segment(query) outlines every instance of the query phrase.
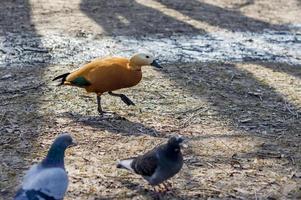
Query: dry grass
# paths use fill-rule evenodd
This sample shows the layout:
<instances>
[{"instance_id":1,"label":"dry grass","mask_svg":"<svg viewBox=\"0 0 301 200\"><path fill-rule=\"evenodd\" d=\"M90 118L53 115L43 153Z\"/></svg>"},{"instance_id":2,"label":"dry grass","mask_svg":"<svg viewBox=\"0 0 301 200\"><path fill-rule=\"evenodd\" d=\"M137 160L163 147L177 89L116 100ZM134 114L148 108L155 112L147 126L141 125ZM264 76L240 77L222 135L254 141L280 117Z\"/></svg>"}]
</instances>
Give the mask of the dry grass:
<instances>
[{"instance_id":1,"label":"dry grass","mask_svg":"<svg viewBox=\"0 0 301 200\"><path fill-rule=\"evenodd\" d=\"M65 131L70 132L80 144L75 148L68 150L66 157L66 167L70 177L70 185L65 199L153 199L154 195L142 178L124 171L114 169L117 160L141 153L166 140L170 135L180 134L187 138L188 148L184 150L185 164L182 171L171 180L174 186L173 193L162 196L163 199L301 199L301 151L300 147L301 83L300 67L279 63L166 63L163 70L155 71L149 68L144 70L144 78L138 86L123 91L136 103L136 107L126 107L119 99L106 95L103 98L104 109L115 112L115 118L103 119L97 115L95 96L86 94L82 89L67 87L56 87L50 82L54 76L75 68L70 66L50 65L44 62L51 59L47 49L38 56L29 50L25 55L37 63L29 63L13 54L21 46L30 46L44 48L40 38L54 33L81 37L89 34L96 38L115 35L136 36L151 36L158 33L165 37L175 33L186 35L209 34L216 31L248 31L260 33L268 28L272 30L288 30L287 23L301 24L300 0L280 0L276 1L264 0L251 1L247 0L201 0L179 1L174 0L100 1L77 0L63 1L18 0L4 2L0 9L0 35L5 40L9 40L8 32L21 33L26 35L25 42L18 38L7 42L15 50L11 52L0 49L1 55L12 54L8 57L16 60L5 60L7 65L0 69L0 156L1 160L0 177L0 198L9 200L14 194L27 168L43 158L56 135ZM130 6L136 13L128 12L125 7ZM12 68L9 63L21 64Z\"/></svg>"}]
</instances>

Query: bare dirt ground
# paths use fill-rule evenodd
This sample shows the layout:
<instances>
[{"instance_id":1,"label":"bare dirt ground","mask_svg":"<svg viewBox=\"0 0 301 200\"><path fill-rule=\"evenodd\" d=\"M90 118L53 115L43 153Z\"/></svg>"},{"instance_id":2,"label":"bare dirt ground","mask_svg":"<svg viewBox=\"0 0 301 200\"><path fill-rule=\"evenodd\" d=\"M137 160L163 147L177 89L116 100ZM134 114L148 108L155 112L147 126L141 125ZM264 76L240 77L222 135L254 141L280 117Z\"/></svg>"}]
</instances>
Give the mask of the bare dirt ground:
<instances>
[{"instance_id":1,"label":"bare dirt ground","mask_svg":"<svg viewBox=\"0 0 301 200\"><path fill-rule=\"evenodd\" d=\"M229 0L182 1L174 0L140 0L114 1L78 0L66 1L56 0L50 1L42 0L6 0L1 3L0 12L0 35L13 46L21 41L23 46L29 45L26 61L22 61L4 48L0 51L6 63L0 69L0 155L1 159L0 178L0 198L11 199L28 167L42 159L56 135L65 131L70 132L79 143L77 147L67 151L66 166L70 179L70 184L65 199L154 199L154 194L140 177L123 171L116 171L115 166L117 160L141 153L165 141L172 134L182 134L188 141L188 148L183 150L185 158L185 165L181 173L172 179L174 187L173 192L161 196L162 199L301 199L301 120L301 66L287 63L252 60L241 62L165 62L163 70L154 70L149 67L145 67L143 81L136 87L122 91L136 103L136 107L125 107L120 100L107 95L103 97L104 109L115 112L116 116L110 119L102 119L96 114L96 97L76 88L66 87L55 87L51 80L56 75L76 68L87 60L83 59L82 63L74 62L71 56L69 64L55 64L44 60L51 60L51 50L43 46L42 39L54 34L80 38L90 34L97 38L121 36L134 36L134 37L159 35L165 37L176 34L192 36L222 31L227 32L239 31L243 32L262 33L267 29L280 32L286 31L295 32L289 27L301 24L301 2L296 0ZM38 59L34 56L37 50L40 50ZM20 39L11 35L21 35Z\"/></svg>"}]
</instances>

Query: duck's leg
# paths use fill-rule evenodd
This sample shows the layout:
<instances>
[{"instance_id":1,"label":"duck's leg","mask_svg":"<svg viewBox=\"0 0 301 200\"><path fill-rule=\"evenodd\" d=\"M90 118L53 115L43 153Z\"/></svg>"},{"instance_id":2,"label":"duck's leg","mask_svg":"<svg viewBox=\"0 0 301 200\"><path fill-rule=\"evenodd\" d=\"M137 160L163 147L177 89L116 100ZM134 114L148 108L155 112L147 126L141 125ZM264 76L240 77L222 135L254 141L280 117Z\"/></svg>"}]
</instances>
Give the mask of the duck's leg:
<instances>
[{"instance_id":1,"label":"duck's leg","mask_svg":"<svg viewBox=\"0 0 301 200\"><path fill-rule=\"evenodd\" d=\"M97 94L97 101L98 109L97 107L100 116L103 118L109 118L114 117L115 113L113 112L104 111L102 110L101 101L101 94Z\"/></svg>"},{"instance_id":2,"label":"duck's leg","mask_svg":"<svg viewBox=\"0 0 301 200\"><path fill-rule=\"evenodd\" d=\"M129 106L131 105L135 105L126 95L122 94L118 94L114 93L111 91L109 91L108 94L111 94L109 95L120 97L123 102Z\"/></svg>"},{"instance_id":3,"label":"duck's leg","mask_svg":"<svg viewBox=\"0 0 301 200\"><path fill-rule=\"evenodd\" d=\"M103 113L101 105L101 99L100 95L97 95L97 102L98 108L97 108L100 115L101 115L102 117Z\"/></svg>"}]
</instances>

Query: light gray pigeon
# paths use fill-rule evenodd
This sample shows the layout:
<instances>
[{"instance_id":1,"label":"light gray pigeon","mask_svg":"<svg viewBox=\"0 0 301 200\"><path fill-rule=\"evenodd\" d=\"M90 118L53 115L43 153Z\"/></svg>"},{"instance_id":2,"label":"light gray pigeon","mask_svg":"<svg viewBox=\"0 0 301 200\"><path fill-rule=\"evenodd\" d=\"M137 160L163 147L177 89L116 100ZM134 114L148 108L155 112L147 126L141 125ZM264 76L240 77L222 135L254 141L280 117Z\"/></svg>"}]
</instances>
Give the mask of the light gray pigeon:
<instances>
[{"instance_id":1,"label":"light gray pigeon","mask_svg":"<svg viewBox=\"0 0 301 200\"><path fill-rule=\"evenodd\" d=\"M181 137L174 137L176 136L170 138L166 144L162 144L151 150L143 155L136 157L120 161L117 165L117 168L123 168L131 171L137 174L142 175L144 179L145 179L153 186L158 185L162 183L168 179L172 177L180 171L183 165L183 157L181 152L181 148L180 144L184 141ZM163 187L166 187L165 183Z\"/></svg>"},{"instance_id":2,"label":"light gray pigeon","mask_svg":"<svg viewBox=\"0 0 301 200\"><path fill-rule=\"evenodd\" d=\"M65 133L58 136L54 141L49 150L47 155L41 162L37 164L32 166L26 174L23 181L22 186L18 191L14 199L15 200L61 200L63 199L68 186L68 176L65 170L64 161L64 157L65 151L68 147L75 146L76 143L69 134Z\"/></svg>"}]
</instances>

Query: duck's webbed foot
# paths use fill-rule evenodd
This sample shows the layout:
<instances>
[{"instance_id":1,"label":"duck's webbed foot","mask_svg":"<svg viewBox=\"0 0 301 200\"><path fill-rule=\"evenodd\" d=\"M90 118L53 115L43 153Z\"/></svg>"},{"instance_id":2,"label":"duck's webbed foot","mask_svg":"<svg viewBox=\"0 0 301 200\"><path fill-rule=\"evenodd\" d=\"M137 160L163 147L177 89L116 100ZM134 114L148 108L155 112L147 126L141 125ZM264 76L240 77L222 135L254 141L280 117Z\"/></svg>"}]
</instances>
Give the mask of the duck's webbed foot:
<instances>
[{"instance_id":1,"label":"duck's webbed foot","mask_svg":"<svg viewBox=\"0 0 301 200\"><path fill-rule=\"evenodd\" d=\"M114 93L111 91L109 91L108 94L112 95L110 96L115 96L120 97L123 102L127 105L129 106L132 105L134 106L135 105L126 95L122 94L118 94Z\"/></svg>"}]
</instances>

